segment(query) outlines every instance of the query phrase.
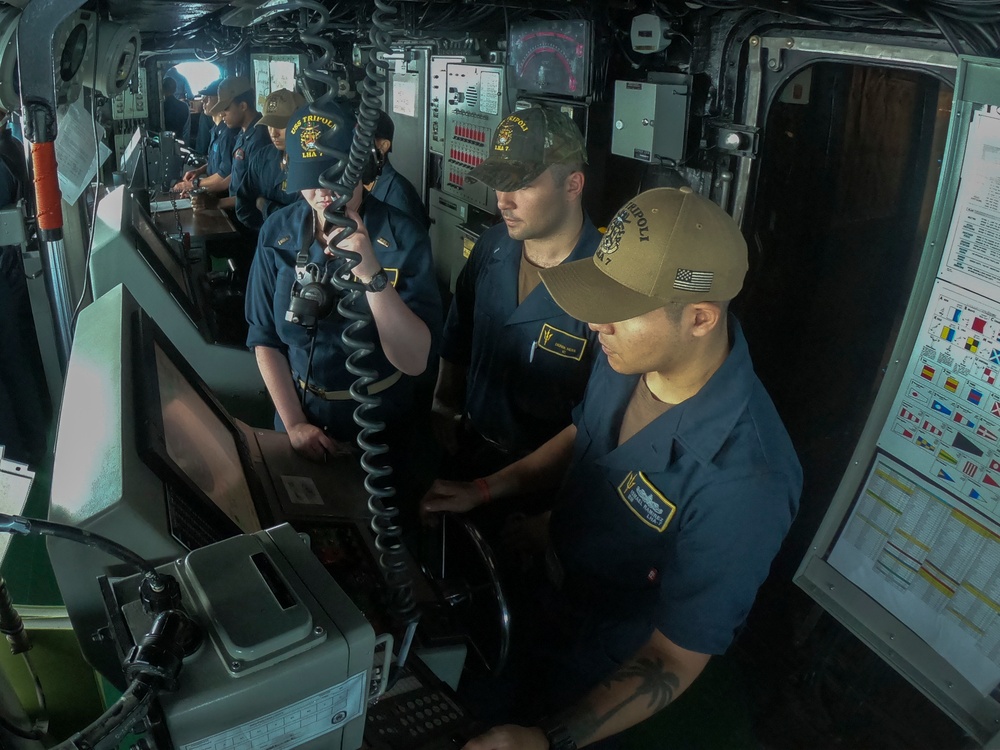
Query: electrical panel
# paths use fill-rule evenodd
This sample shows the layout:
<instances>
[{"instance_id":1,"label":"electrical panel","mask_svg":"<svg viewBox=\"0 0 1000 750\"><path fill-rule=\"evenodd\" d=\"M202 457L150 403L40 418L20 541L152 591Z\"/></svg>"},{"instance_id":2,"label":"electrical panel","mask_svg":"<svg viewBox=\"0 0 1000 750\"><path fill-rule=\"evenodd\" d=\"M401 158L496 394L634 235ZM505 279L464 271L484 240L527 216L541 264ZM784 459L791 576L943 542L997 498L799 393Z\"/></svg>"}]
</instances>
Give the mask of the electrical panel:
<instances>
[{"instance_id":1,"label":"electrical panel","mask_svg":"<svg viewBox=\"0 0 1000 750\"><path fill-rule=\"evenodd\" d=\"M683 158L686 140L688 111L690 95L690 77L682 75L660 74L656 79L645 82L616 80L611 153L650 163L660 163L665 160L678 161Z\"/></svg>"},{"instance_id":2,"label":"electrical panel","mask_svg":"<svg viewBox=\"0 0 1000 750\"><path fill-rule=\"evenodd\" d=\"M430 60L429 107L429 150L433 153L443 156L445 140L445 104L447 97L447 64L465 62L466 58L462 56L431 56Z\"/></svg>"},{"instance_id":3,"label":"electrical panel","mask_svg":"<svg viewBox=\"0 0 1000 750\"><path fill-rule=\"evenodd\" d=\"M439 286L454 293L457 277L466 260L463 250L463 234L461 228L468 220L469 208L466 204L432 188L429 192L428 210L431 225L429 230L434 264Z\"/></svg>"},{"instance_id":4,"label":"electrical panel","mask_svg":"<svg viewBox=\"0 0 1000 750\"><path fill-rule=\"evenodd\" d=\"M394 133L391 158L394 169L408 179L416 188L422 201L426 201L427 181L427 153L428 127L427 104L428 68L430 47L409 47L383 58L390 66L387 72L383 108L394 124Z\"/></svg>"},{"instance_id":5,"label":"electrical panel","mask_svg":"<svg viewBox=\"0 0 1000 750\"><path fill-rule=\"evenodd\" d=\"M139 65L131 76L121 92L111 99L111 113L113 122L113 142L116 162L120 163L122 157L126 152L133 137L137 122L131 122L141 120L143 125L148 115L148 106L145 69Z\"/></svg>"},{"instance_id":6,"label":"electrical panel","mask_svg":"<svg viewBox=\"0 0 1000 750\"><path fill-rule=\"evenodd\" d=\"M442 191L489 212L496 212L496 197L494 191L481 182L470 179L469 173L489 156L489 150L495 130L508 113L503 66L453 63L447 66L446 129L442 168Z\"/></svg>"},{"instance_id":7,"label":"electrical panel","mask_svg":"<svg viewBox=\"0 0 1000 750\"><path fill-rule=\"evenodd\" d=\"M144 119L148 117L147 85L145 69L139 66L122 91L112 99L112 120L121 120ZM126 143L131 135L126 134Z\"/></svg>"}]
</instances>

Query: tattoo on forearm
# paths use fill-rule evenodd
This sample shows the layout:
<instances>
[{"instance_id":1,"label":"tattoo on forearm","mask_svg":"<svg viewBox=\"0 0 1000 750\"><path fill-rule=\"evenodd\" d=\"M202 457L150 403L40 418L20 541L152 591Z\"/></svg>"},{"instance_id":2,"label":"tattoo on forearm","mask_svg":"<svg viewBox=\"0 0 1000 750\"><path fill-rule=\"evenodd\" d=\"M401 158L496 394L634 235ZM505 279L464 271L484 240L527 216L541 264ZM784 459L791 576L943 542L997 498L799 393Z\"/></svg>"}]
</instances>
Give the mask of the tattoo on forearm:
<instances>
[{"instance_id":1,"label":"tattoo on forearm","mask_svg":"<svg viewBox=\"0 0 1000 750\"><path fill-rule=\"evenodd\" d=\"M646 708L650 710L650 715L659 711L672 701L680 685L677 675L664 669L664 664L661 658L638 657L626 663L601 685L609 690L613 684L639 678L639 683L634 692L615 706L602 714L596 713L591 707L584 705L575 708L566 713L563 719L563 723L573 736L578 745L590 739L611 719L627 707L644 697L648 700Z\"/></svg>"}]
</instances>

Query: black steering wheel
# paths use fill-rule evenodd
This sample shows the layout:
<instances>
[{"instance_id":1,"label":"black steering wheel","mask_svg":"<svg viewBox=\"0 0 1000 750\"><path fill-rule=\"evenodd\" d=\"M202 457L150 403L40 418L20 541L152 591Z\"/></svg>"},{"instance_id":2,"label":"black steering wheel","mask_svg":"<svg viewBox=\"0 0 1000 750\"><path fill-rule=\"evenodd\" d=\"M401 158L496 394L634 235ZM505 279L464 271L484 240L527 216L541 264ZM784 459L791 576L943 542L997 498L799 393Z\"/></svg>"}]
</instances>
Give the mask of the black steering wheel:
<instances>
[{"instance_id":1,"label":"black steering wheel","mask_svg":"<svg viewBox=\"0 0 1000 750\"><path fill-rule=\"evenodd\" d=\"M451 615L466 631L471 649L486 672L493 676L499 675L507 664L511 640L511 618L508 599L501 581L499 566L495 553L478 528L462 514L443 513L438 528L440 535L433 562L423 561L424 572L436 586L439 596Z\"/></svg>"}]
</instances>

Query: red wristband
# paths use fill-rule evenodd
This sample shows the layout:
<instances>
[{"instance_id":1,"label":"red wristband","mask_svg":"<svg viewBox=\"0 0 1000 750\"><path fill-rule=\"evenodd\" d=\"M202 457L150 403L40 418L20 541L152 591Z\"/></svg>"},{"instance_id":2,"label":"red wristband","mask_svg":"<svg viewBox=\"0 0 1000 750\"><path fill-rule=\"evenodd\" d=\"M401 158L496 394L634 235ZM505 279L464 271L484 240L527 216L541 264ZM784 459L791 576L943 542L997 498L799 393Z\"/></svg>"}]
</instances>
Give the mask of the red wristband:
<instances>
[{"instance_id":1,"label":"red wristband","mask_svg":"<svg viewBox=\"0 0 1000 750\"><path fill-rule=\"evenodd\" d=\"M482 478L474 479L474 483L481 493L484 503L489 503L491 499L489 488L486 480Z\"/></svg>"}]
</instances>

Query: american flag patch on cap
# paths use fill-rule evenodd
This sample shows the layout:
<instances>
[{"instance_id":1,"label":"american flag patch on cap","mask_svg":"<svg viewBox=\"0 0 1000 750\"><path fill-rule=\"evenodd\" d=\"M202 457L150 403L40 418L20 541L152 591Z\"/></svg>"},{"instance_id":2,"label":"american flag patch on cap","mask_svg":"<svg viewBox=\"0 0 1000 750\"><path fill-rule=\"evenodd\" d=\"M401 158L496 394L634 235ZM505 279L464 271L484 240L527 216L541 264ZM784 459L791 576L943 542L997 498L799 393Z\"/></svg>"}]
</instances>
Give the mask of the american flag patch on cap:
<instances>
[{"instance_id":1,"label":"american flag patch on cap","mask_svg":"<svg viewBox=\"0 0 1000 750\"><path fill-rule=\"evenodd\" d=\"M687 269L678 269L676 272L673 287L679 290L697 292L707 292L711 290L714 277L714 272L700 272Z\"/></svg>"}]
</instances>

